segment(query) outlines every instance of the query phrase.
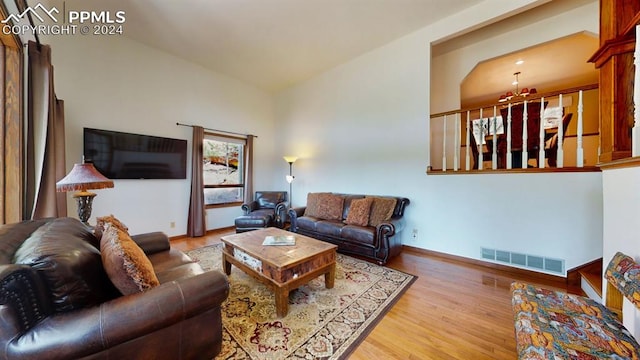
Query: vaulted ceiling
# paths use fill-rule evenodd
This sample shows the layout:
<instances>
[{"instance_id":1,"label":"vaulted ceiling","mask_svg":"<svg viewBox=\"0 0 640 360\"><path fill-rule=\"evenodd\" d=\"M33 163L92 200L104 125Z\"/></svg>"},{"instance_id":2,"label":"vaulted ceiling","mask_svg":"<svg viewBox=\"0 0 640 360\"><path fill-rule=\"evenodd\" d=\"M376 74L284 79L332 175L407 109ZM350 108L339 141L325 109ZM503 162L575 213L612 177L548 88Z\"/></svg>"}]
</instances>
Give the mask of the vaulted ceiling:
<instances>
[{"instance_id":1,"label":"vaulted ceiling","mask_svg":"<svg viewBox=\"0 0 640 360\"><path fill-rule=\"evenodd\" d=\"M181 0L41 0L45 4L66 10L125 11L124 35L141 43L195 63L219 73L238 79L272 93L307 80L320 73L446 17L487 0ZM468 76L461 88L463 102L484 100L510 89L515 58L527 57L527 61L516 71L522 71L521 82L527 86L548 86L552 80L576 75L577 67L567 65L562 54L570 48L574 53L589 53L594 37L585 36L552 44L480 63L472 74ZM595 0L565 0L550 2L543 6L564 7ZM554 58L554 67L539 66L541 57ZM473 33L449 41L454 44L473 40ZM446 43L437 45L434 50L448 47ZM28 3L34 5L35 0Z\"/></svg>"},{"instance_id":2,"label":"vaulted ceiling","mask_svg":"<svg viewBox=\"0 0 640 360\"><path fill-rule=\"evenodd\" d=\"M204 67L241 80L269 92L274 92L306 80L320 73L432 23L483 1L479 0L180 0L44 0L48 5L66 9L91 10L122 10L126 12L125 35L142 43L196 63ZM30 0L29 5L35 5L35 0Z\"/></svg>"}]
</instances>

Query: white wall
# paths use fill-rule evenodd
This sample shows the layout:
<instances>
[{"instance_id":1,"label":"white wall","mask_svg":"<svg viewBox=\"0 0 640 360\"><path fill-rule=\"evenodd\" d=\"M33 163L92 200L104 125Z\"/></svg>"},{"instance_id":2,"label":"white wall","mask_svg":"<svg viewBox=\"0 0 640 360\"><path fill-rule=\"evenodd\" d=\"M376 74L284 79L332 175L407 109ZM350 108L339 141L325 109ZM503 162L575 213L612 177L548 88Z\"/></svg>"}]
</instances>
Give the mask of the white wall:
<instances>
[{"instance_id":1,"label":"white wall","mask_svg":"<svg viewBox=\"0 0 640 360\"><path fill-rule=\"evenodd\" d=\"M425 172L429 159L429 115L432 111L430 101L430 44L434 41L486 22L535 2L516 1L484 3L361 56L281 94L276 99L276 116L283 130L280 143L283 153L301 156L295 166L294 205L304 204L308 192L325 191L405 196L412 200L406 211L407 229L400 235L404 244L471 258L480 258L480 246L490 246L504 250L563 259L568 269L600 257L602 244L602 219L601 178L600 173L580 173L572 174L427 176ZM414 239L411 235L413 229L417 229L419 235ZM513 38L504 46L513 47ZM442 96L457 96L457 91ZM582 20L591 25L591 17Z\"/></svg>"},{"instance_id":2,"label":"white wall","mask_svg":"<svg viewBox=\"0 0 640 360\"><path fill-rule=\"evenodd\" d=\"M82 127L90 127L189 140L189 160L191 156L191 127L176 126L176 122L199 125L210 128L258 135L255 144L255 189L285 190L286 182L277 183L286 171L286 163L274 154L274 126L272 98L259 90L201 67L120 36L52 36L42 41L52 46L56 94L65 101L67 166L68 171L82 156ZM95 191L98 195L94 200L91 224L97 216L113 214L129 226L131 234L152 231L163 231L172 236L185 234L190 190L190 161L186 180L115 180L115 188ZM207 229L233 226L233 219L242 213L239 207L207 210ZM69 216L76 216L76 206L69 193ZM170 222L175 222L175 228L170 227Z\"/></svg>"},{"instance_id":3,"label":"white wall","mask_svg":"<svg viewBox=\"0 0 640 360\"><path fill-rule=\"evenodd\" d=\"M636 261L640 261L640 238L638 234L640 227L640 181L640 167L608 170L603 171L603 228L604 232L603 263L603 272L615 253L619 251L634 258ZM640 311L629 301L625 298L623 304L623 318L625 326L633 333L636 338L640 337ZM603 290L606 294L606 285Z\"/></svg>"}]
</instances>

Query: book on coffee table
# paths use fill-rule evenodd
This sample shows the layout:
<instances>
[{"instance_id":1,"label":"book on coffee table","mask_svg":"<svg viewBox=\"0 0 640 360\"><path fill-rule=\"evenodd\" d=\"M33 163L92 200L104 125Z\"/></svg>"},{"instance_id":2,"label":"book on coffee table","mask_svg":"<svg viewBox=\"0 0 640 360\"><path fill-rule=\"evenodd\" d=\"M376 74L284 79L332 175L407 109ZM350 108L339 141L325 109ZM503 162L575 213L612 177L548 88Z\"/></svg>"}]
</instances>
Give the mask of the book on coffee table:
<instances>
[{"instance_id":1,"label":"book on coffee table","mask_svg":"<svg viewBox=\"0 0 640 360\"><path fill-rule=\"evenodd\" d=\"M268 235L270 236L265 236L265 238L262 244L263 245L274 246L291 245L295 245L295 236L293 235L279 236L274 236Z\"/></svg>"}]
</instances>

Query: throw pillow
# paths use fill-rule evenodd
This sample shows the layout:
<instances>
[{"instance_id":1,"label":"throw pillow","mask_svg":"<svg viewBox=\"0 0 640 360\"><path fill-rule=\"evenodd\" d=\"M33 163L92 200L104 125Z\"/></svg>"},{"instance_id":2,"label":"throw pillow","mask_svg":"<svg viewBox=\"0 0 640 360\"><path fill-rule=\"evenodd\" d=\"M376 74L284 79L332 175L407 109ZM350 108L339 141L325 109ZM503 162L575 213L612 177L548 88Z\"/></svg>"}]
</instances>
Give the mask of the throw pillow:
<instances>
[{"instance_id":1,"label":"throw pillow","mask_svg":"<svg viewBox=\"0 0 640 360\"><path fill-rule=\"evenodd\" d=\"M127 233L114 226L107 226L101 239L101 249L102 261L107 274L112 282L124 296L145 291L159 285L159 282L150 261L139 246L133 241Z\"/></svg>"},{"instance_id":2,"label":"throw pillow","mask_svg":"<svg viewBox=\"0 0 640 360\"><path fill-rule=\"evenodd\" d=\"M342 220L342 216L344 201L344 197L339 195L329 193L319 194L318 201L318 212L317 217L322 219L331 220Z\"/></svg>"},{"instance_id":3,"label":"throw pillow","mask_svg":"<svg viewBox=\"0 0 640 360\"><path fill-rule=\"evenodd\" d=\"M369 221L369 226L376 226L382 223L391 219L396 203L396 198L372 197L373 199Z\"/></svg>"},{"instance_id":4,"label":"throw pillow","mask_svg":"<svg viewBox=\"0 0 640 360\"><path fill-rule=\"evenodd\" d=\"M304 216L314 217L318 217L319 211L319 200L320 196L328 193L308 193L305 212Z\"/></svg>"},{"instance_id":5,"label":"throw pillow","mask_svg":"<svg viewBox=\"0 0 640 360\"><path fill-rule=\"evenodd\" d=\"M347 217L345 223L350 225L367 226L369 221L372 204L374 200L373 198L363 198L361 199L356 199L352 200Z\"/></svg>"},{"instance_id":6,"label":"throw pillow","mask_svg":"<svg viewBox=\"0 0 640 360\"><path fill-rule=\"evenodd\" d=\"M110 224L127 233L128 233L128 227L124 224L112 214L110 215L96 218L97 223L94 229L94 234L97 239L101 239L102 235L105 230L105 227Z\"/></svg>"}]
</instances>

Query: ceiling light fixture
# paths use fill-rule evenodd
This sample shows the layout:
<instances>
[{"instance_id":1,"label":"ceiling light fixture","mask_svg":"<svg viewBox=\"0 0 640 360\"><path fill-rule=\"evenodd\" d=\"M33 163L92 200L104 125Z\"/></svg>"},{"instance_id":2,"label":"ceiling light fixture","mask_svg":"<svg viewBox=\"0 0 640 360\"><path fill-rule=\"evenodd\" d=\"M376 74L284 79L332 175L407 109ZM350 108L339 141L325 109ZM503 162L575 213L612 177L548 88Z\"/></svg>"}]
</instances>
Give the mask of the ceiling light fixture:
<instances>
[{"instance_id":1,"label":"ceiling light fixture","mask_svg":"<svg viewBox=\"0 0 640 360\"><path fill-rule=\"evenodd\" d=\"M527 89L529 88L522 88L522 91L519 91L519 76L522 72L515 72L513 75L515 76L515 80L511 83L516 87L515 92L509 91L505 94L501 95L498 101L503 102L509 101L515 97L525 97L531 94L538 93L536 88Z\"/></svg>"}]
</instances>

